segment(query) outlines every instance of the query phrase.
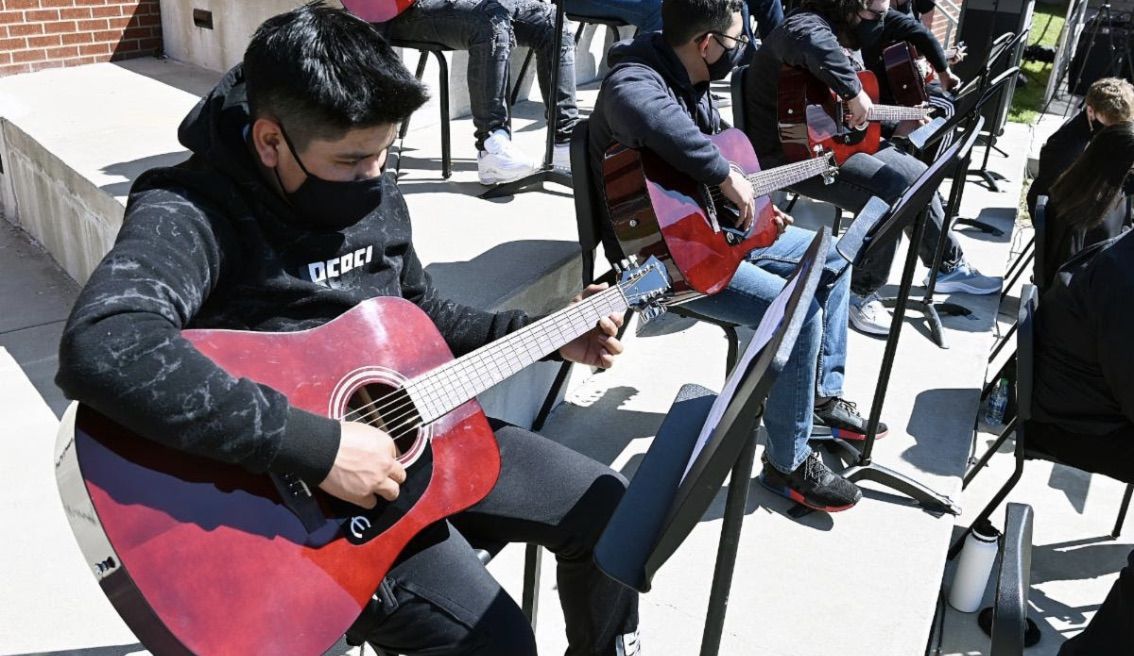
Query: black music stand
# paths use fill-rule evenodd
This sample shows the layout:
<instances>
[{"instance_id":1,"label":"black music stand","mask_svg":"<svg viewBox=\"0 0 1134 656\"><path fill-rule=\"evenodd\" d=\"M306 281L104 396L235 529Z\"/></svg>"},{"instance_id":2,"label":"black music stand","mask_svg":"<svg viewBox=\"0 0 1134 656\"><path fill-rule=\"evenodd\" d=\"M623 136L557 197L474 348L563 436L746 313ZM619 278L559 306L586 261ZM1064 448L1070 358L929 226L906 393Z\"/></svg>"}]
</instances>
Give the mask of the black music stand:
<instances>
[{"instance_id":1,"label":"black music stand","mask_svg":"<svg viewBox=\"0 0 1134 656\"><path fill-rule=\"evenodd\" d=\"M997 131L1003 129L994 124L1000 119L994 118L993 124L989 129L982 164L980 168L973 172L984 180L990 190L998 193L997 175L987 169L991 150L995 149L998 136ZM1000 58L1023 47L1023 41L1027 36L1030 30L1030 22L1029 27L1012 36L998 49L994 50L982 70L981 76L986 76ZM1006 85L998 95L997 107L993 116L998 118L1004 110L1004 104L1008 97ZM988 232L986 224L967 219L957 219L957 223L962 223L976 227ZM1004 34L1000 36L997 42L1004 38ZM996 233L1004 234L998 230L993 229ZM1003 154L1008 155L1003 151L999 151Z\"/></svg>"},{"instance_id":2,"label":"black music stand","mask_svg":"<svg viewBox=\"0 0 1134 656\"><path fill-rule=\"evenodd\" d=\"M516 181L500 184L481 194L480 198L489 199L513 195L538 185L542 189L543 182L554 182L568 187L572 187L572 174L568 171L554 166L553 161L556 129L558 120L557 111L557 92L559 80L561 48L557 48L554 53L547 97L549 101L544 105L547 112L547 134L544 160L540 168L534 172ZM556 38L562 38L565 15L564 0L551 0L556 7L555 30Z\"/></svg>"},{"instance_id":3,"label":"black music stand","mask_svg":"<svg viewBox=\"0 0 1134 656\"><path fill-rule=\"evenodd\" d=\"M913 228L877 383L861 451L842 438L832 437L826 443L838 449L843 457L853 464L841 473L850 481L869 480L908 495L929 512L960 514L960 509L950 498L939 494L909 477L872 461L872 453L911 289L918 258L917 246L922 238L930 200L948 171L964 153L969 153L979 133L971 130L942 153L891 208L875 197L868 202L837 247L843 256L857 266L875 246L898 238L906 226L912 222ZM797 514L807 514L805 509ZM866 219L863 225L856 225Z\"/></svg>"},{"instance_id":4,"label":"black music stand","mask_svg":"<svg viewBox=\"0 0 1134 656\"><path fill-rule=\"evenodd\" d=\"M940 316L972 316L971 310L959 304L937 301L934 297L937 279L949 232L960 206L964 191L965 179L971 159L971 150L958 154L957 163L951 175L953 182L944 210L944 219L929 272L929 277L925 297L911 301L920 306L933 340L941 348L948 348ZM975 101L967 104L965 112L956 114L933 133L923 138L911 134L910 143L921 152L931 149L945 137L953 134L964 125L964 134L980 133L984 122L981 111L985 104L1000 91L1010 78L1018 72L1018 67L1013 67L999 75ZM894 303L897 299L883 299Z\"/></svg>"},{"instance_id":5,"label":"black music stand","mask_svg":"<svg viewBox=\"0 0 1134 656\"><path fill-rule=\"evenodd\" d=\"M830 236L825 226L815 237L795 273L766 312L740 363L729 375L719 396L697 385L683 386L596 546L594 556L596 564L613 579L644 593L651 588L653 575L677 549L701 519L718 494L726 476L730 478L700 656L714 656L718 653L755 457L756 434L766 397L791 353L823 272L821 260L829 250Z\"/></svg>"}]
</instances>

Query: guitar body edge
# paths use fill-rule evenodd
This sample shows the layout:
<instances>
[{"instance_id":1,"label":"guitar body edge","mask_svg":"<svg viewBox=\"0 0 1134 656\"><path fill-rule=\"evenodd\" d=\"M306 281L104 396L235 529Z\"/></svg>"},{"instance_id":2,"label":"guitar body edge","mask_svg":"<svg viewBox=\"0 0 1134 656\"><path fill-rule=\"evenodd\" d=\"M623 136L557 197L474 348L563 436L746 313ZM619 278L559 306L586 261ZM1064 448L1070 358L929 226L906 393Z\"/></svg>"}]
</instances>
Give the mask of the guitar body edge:
<instances>
[{"instance_id":1,"label":"guitar body edge","mask_svg":"<svg viewBox=\"0 0 1134 656\"><path fill-rule=\"evenodd\" d=\"M422 458L407 467L407 480L399 500L368 512L317 491L306 499L322 512L323 523L311 532L283 503L270 478L215 460L180 452L136 435L86 406L75 407L71 435L60 434L64 462L78 465L78 474L56 471L72 527L110 600L146 647L159 656L193 653L203 656L288 653L303 656L322 654L350 627L406 544L425 527L476 503L490 492L499 475L500 457L493 433L477 402L468 401L431 424ZM395 297L368 300L319 328L291 333L260 333L218 330L186 331L183 335L233 376L255 380L285 394L293 406L337 418L350 391L344 380L356 386L395 372L408 379L453 359L432 321L413 304ZM361 536L353 541L346 536L358 526ZM115 564L100 576L98 563Z\"/></svg>"}]
</instances>

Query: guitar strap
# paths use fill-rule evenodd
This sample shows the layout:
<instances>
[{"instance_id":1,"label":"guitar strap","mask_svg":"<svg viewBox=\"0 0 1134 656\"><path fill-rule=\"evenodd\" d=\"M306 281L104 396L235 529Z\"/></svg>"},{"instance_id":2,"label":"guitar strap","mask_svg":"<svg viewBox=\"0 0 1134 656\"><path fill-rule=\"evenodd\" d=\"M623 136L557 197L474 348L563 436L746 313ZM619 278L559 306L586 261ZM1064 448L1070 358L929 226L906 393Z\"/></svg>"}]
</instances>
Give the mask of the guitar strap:
<instances>
[{"instance_id":1,"label":"guitar strap","mask_svg":"<svg viewBox=\"0 0 1134 656\"><path fill-rule=\"evenodd\" d=\"M283 503L301 522L308 533L313 533L322 527L327 520L307 484L295 474L272 474L270 477Z\"/></svg>"}]
</instances>

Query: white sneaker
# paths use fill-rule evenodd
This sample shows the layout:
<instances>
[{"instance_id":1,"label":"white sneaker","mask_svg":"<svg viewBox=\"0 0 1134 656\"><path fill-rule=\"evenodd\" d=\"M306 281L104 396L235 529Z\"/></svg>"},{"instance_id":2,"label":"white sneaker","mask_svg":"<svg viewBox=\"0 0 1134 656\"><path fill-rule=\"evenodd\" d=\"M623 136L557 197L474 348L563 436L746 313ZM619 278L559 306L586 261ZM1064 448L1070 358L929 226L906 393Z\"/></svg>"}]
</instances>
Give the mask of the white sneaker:
<instances>
[{"instance_id":1,"label":"white sneaker","mask_svg":"<svg viewBox=\"0 0 1134 656\"><path fill-rule=\"evenodd\" d=\"M851 293L849 303L849 319L852 326L861 332L872 335L887 335L890 329L891 315L875 292L865 297Z\"/></svg>"},{"instance_id":2,"label":"white sneaker","mask_svg":"<svg viewBox=\"0 0 1134 656\"><path fill-rule=\"evenodd\" d=\"M532 173L539 168L539 164L522 153L515 147L506 131L498 129L485 140L483 148L478 154L478 178L481 185L492 185L515 181Z\"/></svg>"},{"instance_id":3,"label":"white sneaker","mask_svg":"<svg viewBox=\"0 0 1134 656\"><path fill-rule=\"evenodd\" d=\"M567 143L559 143L554 146L552 163L555 168L564 170L571 172L570 142Z\"/></svg>"}]
</instances>

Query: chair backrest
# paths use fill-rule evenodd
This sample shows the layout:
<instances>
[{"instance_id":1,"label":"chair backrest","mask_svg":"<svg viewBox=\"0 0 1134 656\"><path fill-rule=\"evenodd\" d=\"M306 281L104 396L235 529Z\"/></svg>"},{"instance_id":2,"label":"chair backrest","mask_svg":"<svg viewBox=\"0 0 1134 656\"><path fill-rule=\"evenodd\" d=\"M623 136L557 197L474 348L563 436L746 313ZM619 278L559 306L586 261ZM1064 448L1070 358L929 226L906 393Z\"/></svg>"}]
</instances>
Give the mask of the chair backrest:
<instances>
[{"instance_id":1,"label":"chair backrest","mask_svg":"<svg viewBox=\"0 0 1134 656\"><path fill-rule=\"evenodd\" d=\"M746 123L744 95L743 90L744 78L749 65L745 64L735 68L732 72L730 82L732 113L733 119L732 123L733 127L744 131Z\"/></svg>"},{"instance_id":2,"label":"chair backrest","mask_svg":"<svg viewBox=\"0 0 1134 656\"><path fill-rule=\"evenodd\" d=\"M1037 288L1032 285L1024 285L1021 295L1017 326L1017 379L1016 384L1018 421L1017 430L1032 416L1032 396L1034 387L1035 339L1035 315L1038 299Z\"/></svg>"},{"instance_id":3,"label":"chair backrest","mask_svg":"<svg viewBox=\"0 0 1134 656\"><path fill-rule=\"evenodd\" d=\"M590 166L589 147L589 120L583 119L576 124L571 137L570 148L570 156L573 178L575 182L573 191L579 244L581 249L582 269L582 281L584 288L595 281L595 252L600 242L600 232L599 221L601 209L597 203L597 191Z\"/></svg>"},{"instance_id":4,"label":"chair backrest","mask_svg":"<svg viewBox=\"0 0 1134 656\"><path fill-rule=\"evenodd\" d=\"M1046 209L1049 199L1045 194L1037 197L1035 210L1032 217L1032 222L1034 237L1033 282L1036 286L1043 288L1047 286L1048 274L1046 256Z\"/></svg>"},{"instance_id":5,"label":"chair backrest","mask_svg":"<svg viewBox=\"0 0 1134 656\"><path fill-rule=\"evenodd\" d=\"M1019 656L1024 654L1030 580L1033 522L1033 510L1026 504L1008 503L1006 513L1006 519L1001 550L1001 562L998 575L992 627L990 656Z\"/></svg>"}]
</instances>

